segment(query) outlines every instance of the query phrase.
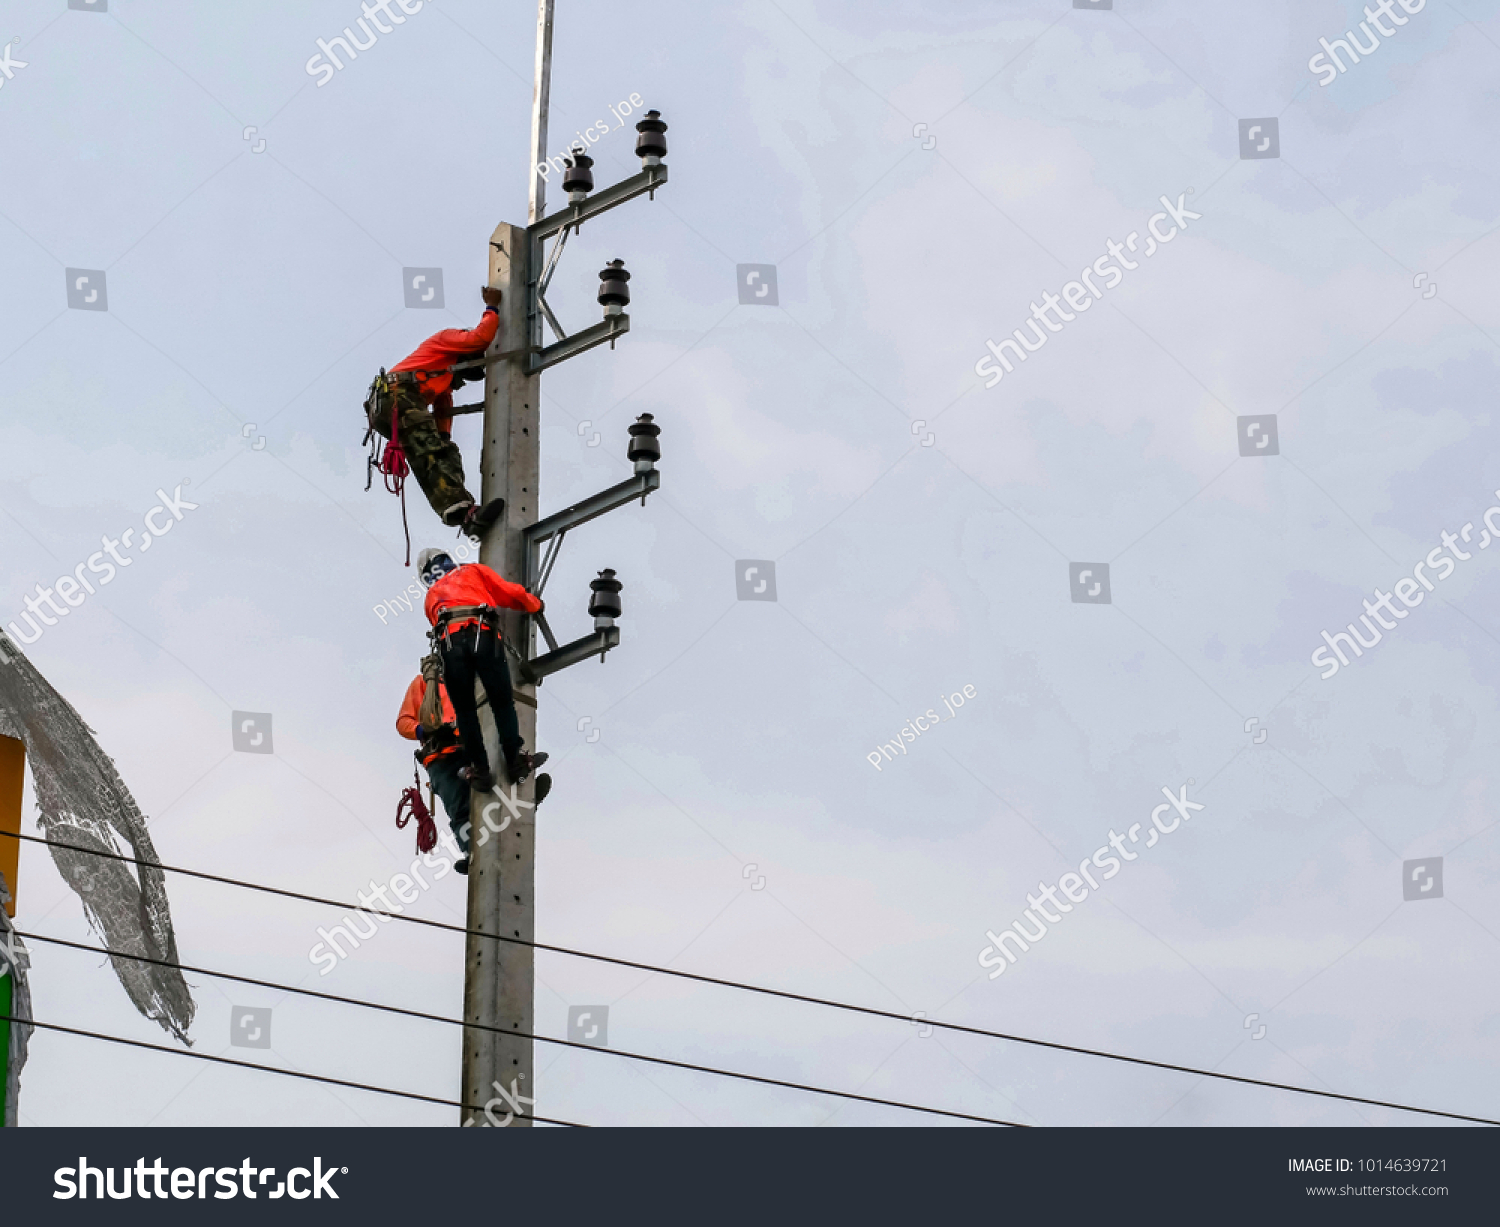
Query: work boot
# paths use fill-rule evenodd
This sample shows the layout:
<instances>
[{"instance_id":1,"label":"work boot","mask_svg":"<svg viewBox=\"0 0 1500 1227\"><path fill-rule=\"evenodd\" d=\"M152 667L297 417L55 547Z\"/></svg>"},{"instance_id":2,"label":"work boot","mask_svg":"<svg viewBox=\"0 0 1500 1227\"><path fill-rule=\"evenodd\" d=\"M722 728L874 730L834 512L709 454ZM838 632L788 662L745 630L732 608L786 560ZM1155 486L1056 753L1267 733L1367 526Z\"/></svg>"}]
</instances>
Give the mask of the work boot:
<instances>
[{"instance_id":1,"label":"work boot","mask_svg":"<svg viewBox=\"0 0 1500 1227\"><path fill-rule=\"evenodd\" d=\"M480 771L471 765L460 769L459 777L469 783L474 790L481 792L491 792L495 789L496 781L492 773L487 770Z\"/></svg>"},{"instance_id":2,"label":"work boot","mask_svg":"<svg viewBox=\"0 0 1500 1227\"><path fill-rule=\"evenodd\" d=\"M551 775L547 773L541 773L536 776L534 799L534 805L539 806L550 793L553 781Z\"/></svg>"},{"instance_id":3,"label":"work boot","mask_svg":"<svg viewBox=\"0 0 1500 1227\"><path fill-rule=\"evenodd\" d=\"M505 507L504 498L496 498L477 508L471 505L462 523L462 531L475 541L480 541L485 533L503 514Z\"/></svg>"},{"instance_id":4,"label":"work boot","mask_svg":"<svg viewBox=\"0 0 1500 1227\"><path fill-rule=\"evenodd\" d=\"M534 770L544 764L550 756L547 752L528 753L524 752L519 752L507 761L507 773L512 783L519 784L525 780Z\"/></svg>"},{"instance_id":5,"label":"work boot","mask_svg":"<svg viewBox=\"0 0 1500 1227\"><path fill-rule=\"evenodd\" d=\"M463 500L448 507L441 515L442 522L449 527L458 527L466 523L475 508L472 500Z\"/></svg>"}]
</instances>

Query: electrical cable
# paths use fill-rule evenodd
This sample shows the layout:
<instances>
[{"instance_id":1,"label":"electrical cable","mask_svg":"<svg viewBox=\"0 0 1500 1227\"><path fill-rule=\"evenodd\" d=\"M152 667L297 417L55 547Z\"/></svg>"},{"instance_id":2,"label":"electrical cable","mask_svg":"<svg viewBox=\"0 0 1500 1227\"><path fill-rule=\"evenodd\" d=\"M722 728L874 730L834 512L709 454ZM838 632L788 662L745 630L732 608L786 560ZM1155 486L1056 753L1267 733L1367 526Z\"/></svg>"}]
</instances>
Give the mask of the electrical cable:
<instances>
[{"instance_id":1,"label":"electrical cable","mask_svg":"<svg viewBox=\"0 0 1500 1227\"><path fill-rule=\"evenodd\" d=\"M240 880L7 831L0 831L1 835L77 851L313 903L426 926L686 980L907 1023L915 1021L909 1016L886 1010L642 963L637 961L500 935L416 916L388 912ZM1212 1079L1367 1105L1498 1126L1500 1121L1490 1119L1275 1082L1001 1032L955 1023L923 1018L921 1023L940 1029Z\"/></svg>"},{"instance_id":2,"label":"electrical cable","mask_svg":"<svg viewBox=\"0 0 1500 1227\"><path fill-rule=\"evenodd\" d=\"M115 951L62 939L17 931L17 936L29 941L39 941L97 954L102 954L290 993L426 1020L556 1045L583 1049L602 1054L775 1086L988 1124L1029 1127L1022 1124L942 1109L845 1092L756 1075L594 1045L579 1041L558 1039L481 1023L470 1023L440 1015L187 965Z\"/></svg>"},{"instance_id":3,"label":"electrical cable","mask_svg":"<svg viewBox=\"0 0 1500 1227\"><path fill-rule=\"evenodd\" d=\"M422 1094L397 1090L383 1087L190 1051L6 1014L0 1014L0 1021L18 1024L140 1048L162 1053L277 1074L317 1082L421 1101L444 1106L454 1106L475 1111L485 1111L484 1107ZM525 1114L526 1119L575 1128L588 1128L573 1122Z\"/></svg>"}]
</instances>

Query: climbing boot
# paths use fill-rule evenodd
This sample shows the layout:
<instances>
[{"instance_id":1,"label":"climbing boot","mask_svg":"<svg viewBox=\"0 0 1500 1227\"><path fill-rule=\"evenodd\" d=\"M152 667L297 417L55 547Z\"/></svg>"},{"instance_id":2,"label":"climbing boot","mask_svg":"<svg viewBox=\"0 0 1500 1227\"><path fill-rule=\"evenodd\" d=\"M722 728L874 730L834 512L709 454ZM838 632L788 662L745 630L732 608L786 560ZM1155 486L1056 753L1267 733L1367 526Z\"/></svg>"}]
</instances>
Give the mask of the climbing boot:
<instances>
[{"instance_id":1,"label":"climbing boot","mask_svg":"<svg viewBox=\"0 0 1500 1227\"><path fill-rule=\"evenodd\" d=\"M480 771L472 766L467 766L459 770L460 777L470 784L473 789L480 792L491 792L495 789L496 783L495 777L488 771Z\"/></svg>"},{"instance_id":2,"label":"climbing boot","mask_svg":"<svg viewBox=\"0 0 1500 1227\"><path fill-rule=\"evenodd\" d=\"M544 764L550 756L547 752L540 752L534 753L520 752L507 760L507 773L512 783L518 784L522 782L537 768Z\"/></svg>"},{"instance_id":3,"label":"climbing boot","mask_svg":"<svg viewBox=\"0 0 1500 1227\"><path fill-rule=\"evenodd\" d=\"M473 513L475 504L470 500L463 500L448 507L441 515L442 522L449 527L459 527L465 524Z\"/></svg>"},{"instance_id":4,"label":"climbing boot","mask_svg":"<svg viewBox=\"0 0 1500 1227\"><path fill-rule=\"evenodd\" d=\"M535 783L534 805L539 806L550 793L553 781L551 775L545 772L537 775Z\"/></svg>"},{"instance_id":5,"label":"climbing boot","mask_svg":"<svg viewBox=\"0 0 1500 1227\"><path fill-rule=\"evenodd\" d=\"M477 507L471 505L462 522L462 531L473 540L480 541L484 534L503 514L505 507L504 498L497 498Z\"/></svg>"}]
</instances>

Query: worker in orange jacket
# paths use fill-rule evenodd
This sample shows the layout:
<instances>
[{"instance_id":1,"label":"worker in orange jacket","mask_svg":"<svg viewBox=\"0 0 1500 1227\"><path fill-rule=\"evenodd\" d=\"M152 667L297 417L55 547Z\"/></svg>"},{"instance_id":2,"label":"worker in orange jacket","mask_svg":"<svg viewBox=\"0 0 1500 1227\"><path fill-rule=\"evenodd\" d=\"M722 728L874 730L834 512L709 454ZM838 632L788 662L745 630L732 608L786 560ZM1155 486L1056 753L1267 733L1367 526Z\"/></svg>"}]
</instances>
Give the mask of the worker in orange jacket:
<instances>
[{"instance_id":1,"label":"worker in orange jacket","mask_svg":"<svg viewBox=\"0 0 1500 1227\"><path fill-rule=\"evenodd\" d=\"M456 373L451 369L457 362L481 357L498 333L501 290L486 287L482 291L485 308L478 326L472 330L445 329L428 338L414 351L377 381L370 410L371 426L392 438L392 413L395 417L395 435L405 453L412 473L435 511L449 527L457 527L476 540L503 514L504 499L495 499L479 508L466 487L461 454L451 437L453 403L452 392L469 380L483 380L479 372Z\"/></svg>"},{"instance_id":2,"label":"worker in orange jacket","mask_svg":"<svg viewBox=\"0 0 1500 1227\"><path fill-rule=\"evenodd\" d=\"M408 686L396 722L397 731L402 737L419 742L415 755L426 769L433 791L441 800L451 828L458 842L461 858L454 867L461 873L468 872L470 814L470 790L459 774L463 761L460 751L455 714L445 686L437 682L442 724L431 730L420 724L420 710L427 693L427 680L420 672Z\"/></svg>"},{"instance_id":3,"label":"worker in orange jacket","mask_svg":"<svg viewBox=\"0 0 1500 1227\"><path fill-rule=\"evenodd\" d=\"M526 753L515 709L511 677L500 632L499 610L503 608L528 613L542 612L545 604L521 585L508 582L487 566L478 563L459 566L443 551L429 548L418 556L419 573L428 587L424 610L434 628L442 672L458 729L461 753L468 762L463 776L479 792L491 791L495 785L478 720L475 681L482 682L495 720L510 782L519 783L548 758L546 753Z\"/></svg>"},{"instance_id":4,"label":"worker in orange jacket","mask_svg":"<svg viewBox=\"0 0 1500 1227\"><path fill-rule=\"evenodd\" d=\"M440 798L461 854L454 867L459 874L468 873L470 846L470 785L460 776L463 763L457 726L457 718L444 683L437 682L441 721L437 728L427 729L420 721L420 712L427 693L428 680L420 672L408 686L396 722L397 730L402 737L419 742L415 755L426 769L434 793ZM535 790L535 804L539 805L551 790L551 775L538 774Z\"/></svg>"}]
</instances>

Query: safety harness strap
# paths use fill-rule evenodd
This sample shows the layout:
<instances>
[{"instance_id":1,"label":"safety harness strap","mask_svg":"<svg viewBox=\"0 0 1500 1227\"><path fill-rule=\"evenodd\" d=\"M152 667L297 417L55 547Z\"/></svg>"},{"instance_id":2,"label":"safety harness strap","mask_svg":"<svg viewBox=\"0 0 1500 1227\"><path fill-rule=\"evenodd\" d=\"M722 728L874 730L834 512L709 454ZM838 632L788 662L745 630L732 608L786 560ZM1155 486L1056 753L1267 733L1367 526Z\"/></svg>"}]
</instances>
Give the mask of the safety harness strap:
<instances>
[{"instance_id":1,"label":"safety harness strap","mask_svg":"<svg viewBox=\"0 0 1500 1227\"><path fill-rule=\"evenodd\" d=\"M485 361L482 353L474 357L461 360L450 366L436 370L423 370L417 369L388 372L385 377L390 382L402 384L415 384L421 379L444 374L450 375L476 368L484 369Z\"/></svg>"},{"instance_id":2,"label":"safety harness strap","mask_svg":"<svg viewBox=\"0 0 1500 1227\"><path fill-rule=\"evenodd\" d=\"M447 607L439 611L437 620L440 623L457 619L476 618L487 621L498 619L498 611L495 607L487 605L476 605L474 606L455 606Z\"/></svg>"}]
</instances>

